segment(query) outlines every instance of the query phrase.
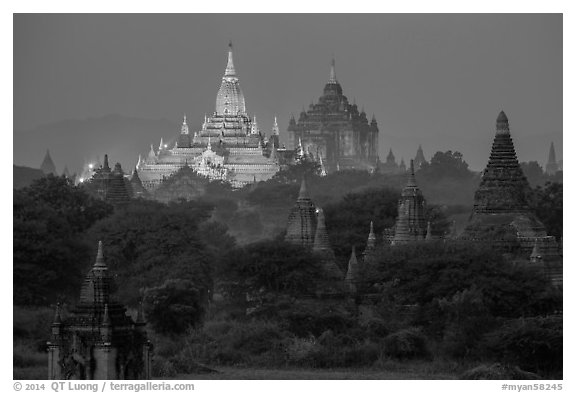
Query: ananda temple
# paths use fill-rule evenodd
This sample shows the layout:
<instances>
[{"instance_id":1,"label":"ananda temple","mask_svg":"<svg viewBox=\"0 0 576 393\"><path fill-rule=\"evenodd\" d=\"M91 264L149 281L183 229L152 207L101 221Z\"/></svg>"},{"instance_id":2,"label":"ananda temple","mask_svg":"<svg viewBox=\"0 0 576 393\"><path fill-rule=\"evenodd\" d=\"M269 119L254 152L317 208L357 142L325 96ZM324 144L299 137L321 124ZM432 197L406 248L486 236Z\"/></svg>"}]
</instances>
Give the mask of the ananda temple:
<instances>
[{"instance_id":1,"label":"ananda temple","mask_svg":"<svg viewBox=\"0 0 576 393\"><path fill-rule=\"evenodd\" d=\"M234 65L232 46L230 42L227 65L216 98L215 110L211 116L205 116L201 129L191 132L184 115L180 133L173 147L168 147L161 142L157 149L152 144L148 156L139 159L137 166L138 174L143 186L148 190L153 191L168 177L182 168L189 167L199 174L207 177L212 180L221 180L231 183L233 187L240 187L253 182L269 180L280 168L279 158L277 153L279 129L276 120L269 139L259 130L255 115L252 119L247 113L245 100Z\"/></svg>"}]
</instances>

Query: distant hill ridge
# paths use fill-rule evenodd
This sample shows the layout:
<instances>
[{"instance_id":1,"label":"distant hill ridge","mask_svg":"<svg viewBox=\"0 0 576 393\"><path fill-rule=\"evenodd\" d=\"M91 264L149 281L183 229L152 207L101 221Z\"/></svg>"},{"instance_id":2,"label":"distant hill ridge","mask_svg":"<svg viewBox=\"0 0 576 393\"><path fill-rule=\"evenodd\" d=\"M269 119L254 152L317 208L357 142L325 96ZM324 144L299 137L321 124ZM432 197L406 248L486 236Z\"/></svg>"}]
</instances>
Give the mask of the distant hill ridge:
<instances>
[{"instance_id":1,"label":"distant hill ridge","mask_svg":"<svg viewBox=\"0 0 576 393\"><path fill-rule=\"evenodd\" d=\"M117 114L112 114L96 118L78 119L68 119L39 126L29 130L18 130L14 132L14 164L29 167L39 167L48 148L58 173L62 173L64 166L68 166L70 173L80 173L85 162L94 161L98 156L102 161L104 155L108 153L111 163L120 162L126 172L132 170L138 159L138 154L145 154L149 151L151 142L155 146L159 143L161 136L171 147L179 132L179 125L166 119L149 119L129 117Z\"/></svg>"},{"instance_id":2,"label":"distant hill ridge","mask_svg":"<svg viewBox=\"0 0 576 393\"><path fill-rule=\"evenodd\" d=\"M39 169L21 166L13 165L13 188L15 189L25 187L31 184L35 180L40 178L45 174Z\"/></svg>"}]
</instances>

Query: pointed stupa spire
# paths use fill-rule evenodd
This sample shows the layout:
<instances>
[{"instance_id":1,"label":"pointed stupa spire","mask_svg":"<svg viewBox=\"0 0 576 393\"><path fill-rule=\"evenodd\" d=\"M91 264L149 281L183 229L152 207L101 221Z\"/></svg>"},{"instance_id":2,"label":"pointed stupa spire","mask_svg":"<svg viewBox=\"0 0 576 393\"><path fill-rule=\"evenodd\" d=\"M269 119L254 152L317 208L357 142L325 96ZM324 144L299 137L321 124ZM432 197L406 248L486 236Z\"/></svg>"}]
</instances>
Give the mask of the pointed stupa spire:
<instances>
[{"instance_id":1,"label":"pointed stupa spire","mask_svg":"<svg viewBox=\"0 0 576 393\"><path fill-rule=\"evenodd\" d=\"M298 199L299 200L309 200L310 198L310 196L307 188L307 184L305 176L303 176L301 183Z\"/></svg>"},{"instance_id":2,"label":"pointed stupa spire","mask_svg":"<svg viewBox=\"0 0 576 393\"><path fill-rule=\"evenodd\" d=\"M539 246L539 240L540 239L536 238L534 244L531 255L530 256L530 262L538 262L542 260L542 255Z\"/></svg>"},{"instance_id":3,"label":"pointed stupa spire","mask_svg":"<svg viewBox=\"0 0 576 393\"><path fill-rule=\"evenodd\" d=\"M183 117L183 122L181 128L181 134L189 134L189 129L187 123L187 117L185 113Z\"/></svg>"},{"instance_id":4,"label":"pointed stupa spire","mask_svg":"<svg viewBox=\"0 0 576 393\"><path fill-rule=\"evenodd\" d=\"M359 266L358 261L356 255L355 246L353 246L351 256L348 263L348 267L347 272L345 277L345 281L347 282L349 290L355 292L357 288L356 289L356 284L358 280L359 270Z\"/></svg>"},{"instance_id":5,"label":"pointed stupa spire","mask_svg":"<svg viewBox=\"0 0 576 393\"><path fill-rule=\"evenodd\" d=\"M151 143L150 148L150 150L148 156L150 158L154 159L156 156L153 145Z\"/></svg>"},{"instance_id":6,"label":"pointed stupa spire","mask_svg":"<svg viewBox=\"0 0 576 393\"><path fill-rule=\"evenodd\" d=\"M425 240L428 241L434 240L432 239L432 235L431 222L429 221L428 220L427 227Z\"/></svg>"},{"instance_id":7,"label":"pointed stupa spire","mask_svg":"<svg viewBox=\"0 0 576 393\"><path fill-rule=\"evenodd\" d=\"M163 138L161 137L158 150L160 151L161 150L164 148Z\"/></svg>"},{"instance_id":8,"label":"pointed stupa spire","mask_svg":"<svg viewBox=\"0 0 576 393\"><path fill-rule=\"evenodd\" d=\"M108 158L108 155L106 154L105 153L104 160L103 169L107 170L111 170L110 169Z\"/></svg>"},{"instance_id":9,"label":"pointed stupa spire","mask_svg":"<svg viewBox=\"0 0 576 393\"><path fill-rule=\"evenodd\" d=\"M546 163L545 173L549 175L554 175L558 170L558 164L556 158L555 150L553 141L552 143L551 141L549 152L548 159L547 165Z\"/></svg>"},{"instance_id":10,"label":"pointed stupa spire","mask_svg":"<svg viewBox=\"0 0 576 393\"><path fill-rule=\"evenodd\" d=\"M111 324L110 318L109 315L108 304L107 302L104 306L104 311L102 319L102 325L105 326L110 326Z\"/></svg>"},{"instance_id":11,"label":"pointed stupa spire","mask_svg":"<svg viewBox=\"0 0 576 393\"><path fill-rule=\"evenodd\" d=\"M141 154L139 154L138 157L138 159L135 169L139 169L142 163Z\"/></svg>"},{"instance_id":12,"label":"pointed stupa spire","mask_svg":"<svg viewBox=\"0 0 576 393\"><path fill-rule=\"evenodd\" d=\"M497 133L509 133L509 122L507 117L504 111L502 110L497 117L496 126Z\"/></svg>"},{"instance_id":13,"label":"pointed stupa spire","mask_svg":"<svg viewBox=\"0 0 576 393\"><path fill-rule=\"evenodd\" d=\"M416 181L415 178L414 161L412 158L410 161L410 166L408 174L408 178L407 182L406 187L417 187Z\"/></svg>"},{"instance_id":14,"label":"pointed stupa spire","mask_svg":"<svg viewBox=\"0 0 576 393\"><path fill-rule=\"evenodd\" d=\"M269 157L271 161L276 162L278 158L277 155L276 149L275 142L276 141L272 140L271 151L270 150L270 155Z\"/></svg>"},{"instance_id":15,"label":"pointed stupa spire","mask_svg":"<svg viewBox=\"0 0 576 393\"><path fill-rule=\"evenodd\" d=\"M274 123L272 131L273 136L274 135L279 135L279 127L277 122L277 118L278 117L274 116Z\"/></svg>"},{"instance_id":16,"label":"pointed stupa spire","mask_svg":"<svg viewBox=\"0 0 576 393\"><path fill-rule=\"evenodd\" d=\"M327 176L327 174L323 160L321 154L319 154L320 172L320 176L323 177Z\"/></svg>"},{"instance_id":17,"label":"pointed stupa spire","mask_svg":"<svg viewBox=\"0 0 576 393\"><path fill-rule=\"evenodd\" d=\"M371 241L375 241L376 239L374 231L373 222L372 220L370 223L370 230L368 239L369 243Z\"/></svg>"},{"instance_id":18,"label":"pointed stupa spire","mask_svg":"<svg viewBox=\"0 0 576 393\"><path fill-rule=\"evenodd\" d=\"M94 267L104 268L107 267L104 261L103 252L103 245L102 241L99 241L98 245L98 249L97 254L96 261L94 265Z\"/></svg>"},{"instance_id":19,"label":"pointed stupa spire","mask_svg":"<svg viewBox=\"0 0 576 393\"><path fill-rule=\"evenodd\" d=\"M374 260L375 253L376 247L376 237L374 232L373 221L371 221L370 224L370 231L369 233L367 242L366 247L363 253L363 259L365 263L370 264L375 261Z\"/></svg>"},{"instance_id":20,"label":"pointed stupa spire","mask_svg":"<svg viewBox=\"0 0 576 393\"><path fill-rule=\"evenodd\" d=\"M225 72L225 77L236 77L235 66L234 68L233 57L233 48L231 40L229 43L228 58L227 64Z\"/></svg>"},{"instance_id":21,"label":"pointed stupa spire","mask_svg":"<svg viewBox=\"0 0 576 393\"><path fill-rule=\"evenodd\" d=\"M49 150L47 148L46 153L40 168L44 174L50 174L57 175L56 169L50 154Z\"/></svg>"},{"instance_id":22,"label":"pointed stupa spire","mask_svg":"<svg viewBox=\"0 0 576 393\"><path fill-rule=\"evenodd\" d=\"M313 251L318 251L331 250L325 224L325 218L324 213L322 208L317 208L317 226L313 248Z\"/></svg>"},{"instance_id":23,"label":"pointed stupa spire","mask_svg":"<svg viewBox=\"0 0 576 393\"><path fill-rule=\"evenodd\" d=\"M61 314L61 307L60 303L57 303L54 316L53 323L51 324L56 325L58 325L62 323Z\"/></svg>"},{"instance_id":24,"label":"pointed stupa spire","mask_svg":"<svg viewBox=\"0 0 576 393\"><path fill-rule=\"evenodd\" d=\"M335 65L335 61L334 57L332 57L330 71L329 83L334 84L338 83L337 79L336 78Z\"/></svg>"},{"instance_id":25,"label":"pointed stupa spire","mask_svg":"<svg viewBox=\"0 0 576 393\"><path fill-rule=\"evenodd\" d=\"M211 151L212 150L211 143L211 138L212 137L208 136L207 149L207 150Z\"/></svg>"},{"instance_id":26,"label":"pointed stupa spire","mask_svg":"<svg viewBox=\"0 0 576 393\"><path fill-rule=\"evenodd\" d=\"M259 133L259 129L256 116L255 114L253 117L251 128L251 134L255 134L254 135Z\"/></svg>"}]
</instances>

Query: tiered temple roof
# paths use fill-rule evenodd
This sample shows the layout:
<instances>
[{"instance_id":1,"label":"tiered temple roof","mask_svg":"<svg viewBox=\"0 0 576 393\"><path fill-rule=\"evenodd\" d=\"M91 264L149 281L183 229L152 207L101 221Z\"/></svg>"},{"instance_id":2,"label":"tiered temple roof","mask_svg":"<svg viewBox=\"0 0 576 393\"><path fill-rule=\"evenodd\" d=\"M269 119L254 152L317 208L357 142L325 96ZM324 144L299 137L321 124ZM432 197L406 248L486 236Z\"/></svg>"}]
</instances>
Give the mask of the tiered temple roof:
<instances>
[{"instance_id":1,"label":"tiered temple roof","mask_svg":"<svg viewBox=\"0 0 576 393\"><path fill-rule=\"evenodd\" d=\"M317 161L320 155L324 160L324 164L328 173L334 171L338 168L344 169L351 168L372 170L376 168L378 161L378 127L375 117L369 122L364 110L359 111L356 104L350 104L347 97L343 95L342 88L336 77L334 60L332 60L329 79L324 88L323 94L316 103L311 103L307 111L303 109L297 122L292 116L288 129L289 143L290 147L296 149L300 140L303 146L303 151Z\"/></svg>"},{"instance_id":2,"label":"tiered temple roof","mask_svg":"<svg viewBox=\"0 0 576 393\"><path fill-rule=\"evenodd\" d=\"M392 244L395 245L415 241L424 240L426 233L426 225L424 213L425 201L421 191L416 183L414 169L414 161L411 159L406 185L402 191L398 206L398 214L394 237Z\"/></svg>"},{"instance_id":3,"label":"tiered temple roof","mask_svg":"<svg viewBox=\"0 0 576 393\"><path fill-rule=\"evenodd\" d=\"M475 194L474 209L475 214L526 212L529 210L527 196L529 185L519 165L510 133L508 118L502 110L497 119L495 136L488 164L483 173L481 184Z\"/></svg>"},{"instance_id":4,"label":"tiered temple roof","mask_svg":"<svg viewBox=\"0 0 576 393\"><path fill-rule=\"evenodd\" d=\"M335 279L342 279L342 273L336 263L336 258L333 250L330 244L327 231L326 230L325 219L323 209L319 208L317 210L317 226L314 239L313 252L320 256L328 277Z\"/></svg>"},{"instance_id":5,"label":"tiered temple roof","mask_svg":"<svg viewBox=\"0 0 576 393\"><path fill-rule=\"evenodd\" d=\"M309 195L305 178L302 179L299 195L295 205L291 210L288 219L287 231L285 239L287 242L309 248L312 248L314 244L317 222L316 213L316 208Z\"/></svg>"},{"instance_id":6,"label":"tiered temple roof","mask_svg":"<svg viewBox=\"0 0 576 393\"><path fill-rule=\"evenodd\" d=\"M52 326L52 337L48 343L49 351L49 379L150 379L150 359L151 345L146 336L144 321L140 311L136 322L126 315L126 308L111 297L110 291L112 279L104 259L102 242L99 242L97 255L95 263L82 284L79 302L71 312L69 317L63 320L58 306Z\"/></svg>"},{"instance_id":7,"label":"tiered temple roof","mask_svg":"<svg viewBox=\"0 0 576 393\"><path fill-rule=\"evenodd\" d=\"M506 114L502 111L498 116L496 123L496 131L488 164L483 173L481 184L475 194L473 215L460 238L474 240L488 240L509 247L518 242L522 250L528 255L532 249L536 239L540 239L539 247L542 252L547 253L557 249L554 238L547 235L545 228L532 212L528 204L529 184L520 167L510 133L509 122Z\"/></svg>"},{"instance_id":8,"label":"tiered temple roof","mask_svg":"<svg viewBox=\"0 0 576 393\"><path fill-rule=\"evenodd\" d=\"M90 179L83 183L84 187L92 194L101 199L116 205L124 204L130 201L131 197L131 187L129 181L124 178L124 174L120 164L116 163L114 170L110 169L107 153L104 158L104 162L102 166L96 169Z\"/></svg>"},{"instance_id":9,"label":"tiered temple roof","mask_svg":"<svg viewBox=\"0 0 576 393\"><path fill-rule=\"evenodd\" d=\"M375 263L376 245L376 237L374 231L373 223L371 220L370 225L370 230L367 242L366 247L363 252L363 261L365 266L367 266Z\"/></svg>"}]
</instances>

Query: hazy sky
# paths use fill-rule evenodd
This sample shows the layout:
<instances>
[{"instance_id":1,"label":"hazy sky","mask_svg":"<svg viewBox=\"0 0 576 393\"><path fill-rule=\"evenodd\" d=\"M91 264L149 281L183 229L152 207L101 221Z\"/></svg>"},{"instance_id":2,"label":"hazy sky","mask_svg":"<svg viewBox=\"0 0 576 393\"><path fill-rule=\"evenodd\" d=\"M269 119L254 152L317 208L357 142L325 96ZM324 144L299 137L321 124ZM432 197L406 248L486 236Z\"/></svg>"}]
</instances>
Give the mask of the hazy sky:
<instances>
[{"instance_id":1,"label":"hazy sky","mask_svg":"<svg viewBox=\"0 0 576 393\"><path fill-rule=\"evenodd\" d=\"M228 41L233 40L236 68L250 114L256 114L261 129L270 130L275 113L284 134L291 112L296 115L319 97L328 78L331 56L336 58L336 73L346 96L377 118L380 131L380 154L382 161L391 147L398 157L411 158L421 143L427 158L437 150L460 150L473 169L481 169L485 166L493 137L496 117L502 108L507 112L520 161L546 160L550 141L554 141L558 158L562 157L562 14L475 14L469 15L369 14L300 15L259 14L63 15L14 15L14 132L63 119L80 119L116 113L128 116L148 118L165 118L178 123L183 113L187 113L191 130L199 129L205 113L213 113L216 95L226 63Z\"/></svg>"}]
</instances>

